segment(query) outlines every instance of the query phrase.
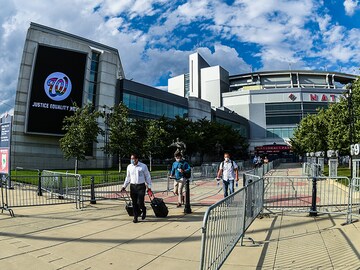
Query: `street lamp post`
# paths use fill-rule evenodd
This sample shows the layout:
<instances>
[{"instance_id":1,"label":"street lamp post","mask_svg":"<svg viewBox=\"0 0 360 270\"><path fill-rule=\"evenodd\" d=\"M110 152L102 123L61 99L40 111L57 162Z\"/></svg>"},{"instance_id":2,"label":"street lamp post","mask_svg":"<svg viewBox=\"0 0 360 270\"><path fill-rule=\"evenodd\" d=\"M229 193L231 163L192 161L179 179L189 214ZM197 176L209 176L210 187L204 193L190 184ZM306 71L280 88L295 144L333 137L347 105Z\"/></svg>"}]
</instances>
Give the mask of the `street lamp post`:
<instances>
[{"instance_id":1,"label":"street lamp post","mask_svg":"<svg viewBox=\"0 0 360 270\"><path fill-rule=\"evenodd\" d=\"M108 162L109 156L109 119L112 113L112 108L108 108L105 104L103 107L103 111L105 120L104 122L105 126L104 135L105 158L104 163L105 181L106 183L108 179L107 178Z\"/></svg>"},{"instance_id":2,"label":"street lamp post","mask_svg":"<svg viewBox=\"0 0 360 270\"><path fill-rule=\"evenodd\" d=\"M353 130L354 132L353 125L353 117L352 98L352 85L351 83L346 86L347 90L348 111L348 115L349 133L349 144L352 145L353 143ZM353 177L353 165L351 153L350 154L349 158L350 166L350 174L351 180Z\"/></svg>"}]
</instances>

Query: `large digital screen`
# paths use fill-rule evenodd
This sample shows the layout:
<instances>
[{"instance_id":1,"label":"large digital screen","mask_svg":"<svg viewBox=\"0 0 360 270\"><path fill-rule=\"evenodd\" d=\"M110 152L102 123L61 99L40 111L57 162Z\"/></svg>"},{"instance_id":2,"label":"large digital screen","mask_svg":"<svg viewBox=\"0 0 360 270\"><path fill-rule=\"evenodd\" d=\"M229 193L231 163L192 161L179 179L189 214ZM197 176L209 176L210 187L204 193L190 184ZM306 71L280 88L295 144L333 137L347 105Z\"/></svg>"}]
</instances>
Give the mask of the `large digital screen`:
<instances>
[{"instance_id":1,"label":"large digital screen","mask_svg":"<svg viewBox=\"0 0 360 270\"><path fill-rule=\"evenodd\" d=\"M75 109L73 105L74 101L81 108L82 101L87 54L43 45L39 45L38 48L33 73L31 89L28 108L26 132L30 133L56 135L60 135L64 134L63 128L63 119L67 116L72 115Z\"/></svg>"}]
</instances>

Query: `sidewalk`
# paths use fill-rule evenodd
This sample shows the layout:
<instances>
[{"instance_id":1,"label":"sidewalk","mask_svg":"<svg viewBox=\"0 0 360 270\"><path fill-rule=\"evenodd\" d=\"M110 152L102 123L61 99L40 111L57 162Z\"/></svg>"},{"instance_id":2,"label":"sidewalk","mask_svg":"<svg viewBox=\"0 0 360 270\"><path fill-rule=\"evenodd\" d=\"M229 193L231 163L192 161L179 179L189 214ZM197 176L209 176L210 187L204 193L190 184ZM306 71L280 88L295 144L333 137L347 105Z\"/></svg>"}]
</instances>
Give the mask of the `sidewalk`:
<instances>
[{"instance_id":1,"label":"sidewalk","mask_svg":"<svg viewBox=\"0 0 360 270\"><path fill-rule=\"evenodd\" d=\"M183 215L183 208L176 208L174 204L169 204L169 217L164 219L156 218L148 204L148 217L135 225L125 211L123 202L114 200L110 201L99 201L94 205L87 205L83 211L74 209L74 205L62 205L20 208L14 208L16 218L11 218L6 211L0 215L0 269L130 269L199 269L201 230L203 216L208 206L204 205L192 205L193 214ZM247 232L246 237L253 237L255 244L244 238L244 246L237 245L222 268L231 270L240 269L360 269L360 222L344 226L340 226L345 220L344 216L334 216L324 215L317 217L309 217L304 214L285 214L278 213L256 219ZM217 187L205 183L202 189L200 184L194 192L199 200L206 199L210 188L216 196ZM283 174L297 172L297 169L278 169L276 173Z\"/></svg>"}]
</instances>

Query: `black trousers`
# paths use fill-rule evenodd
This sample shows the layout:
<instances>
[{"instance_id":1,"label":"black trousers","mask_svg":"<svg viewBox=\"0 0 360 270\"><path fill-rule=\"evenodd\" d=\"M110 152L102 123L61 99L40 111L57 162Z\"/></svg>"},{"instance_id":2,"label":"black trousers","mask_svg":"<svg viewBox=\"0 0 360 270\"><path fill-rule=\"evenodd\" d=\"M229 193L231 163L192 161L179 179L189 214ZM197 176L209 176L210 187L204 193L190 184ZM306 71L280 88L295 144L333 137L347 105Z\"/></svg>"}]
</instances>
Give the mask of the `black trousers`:
<instances>
[{"instance_id":1,"label":"black trousers","mask_svg":"<svg viewBox=\"0 0 360 270\"><path fill-rule=\"evenodd\" d=\"M141 212L146 213L146 208L144 202L145 192L146 188L145 183L141 184L130 184L130 196L132 200L134 213L134 217L136 217L140 216Z\"/></svg>"}]
</instances>

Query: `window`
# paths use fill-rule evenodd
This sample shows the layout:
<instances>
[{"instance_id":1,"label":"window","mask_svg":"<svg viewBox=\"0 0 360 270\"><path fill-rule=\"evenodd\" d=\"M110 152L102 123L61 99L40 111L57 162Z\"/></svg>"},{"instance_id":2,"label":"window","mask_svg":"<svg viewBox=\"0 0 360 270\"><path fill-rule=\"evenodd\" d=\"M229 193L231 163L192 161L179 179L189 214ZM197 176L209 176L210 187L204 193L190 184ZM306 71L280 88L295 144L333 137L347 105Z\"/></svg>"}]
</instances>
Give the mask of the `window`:
<instances>
[{"instance_id":1,"label":"window","mask_svg":"<svg viewBox=\"0 0 360 270\"><path fill-rule=\"evenodd\" d=\"M155 115L157 114L157 103L156 101L152 101L150 107L150 114Z\"/></svg>"},{"instance_id":2,"label":"window","mask_svg":"<svg viewBox=\"0 0 360 270\"><path fill-rule=\"evenodd\" d=\"M279 116L266 116L266 124L269 125L276 125L291 124L295 124L299 123L301 119L301 115L290 115L284 116L286 115L281 115Z\"/></svg>"},{"instance_id":3,"label":"window","mask_svg":"<svg viewBox=\"0 0 360 270\"><path fill-rule=\"evenodd\" d=\"M98 80L98 76L99 62L100 54L96 52L92 52L91 59L90 69L89 84L88 93L87 102L94 105L96 104L97 86Z\"/></svg>"},{"instance_id":4,"label":"window","mask_svg":"<svg viewBox=\"0 0 360 270\"><path fill-rule=\"evenodd\" d=\"M130 107L130 95L125 93L123 95L123 103L128 107Z\"/></svg>"},{"instance_id":5,"label":"window","mask_svg":"<svg viewBox=\"0 0 360 270\"><path fill-rule=\"evenodd\" d=\"M129 109L136 110L136 96L132 95L130 95Z\"/></svg>"},{"instance_id":6,"label":"window","mask_svg":"<svg viewBox=\"0 0 360 270\"><path fill-rule=\"evenodd\" d=\"M151 111L151 104L150 106L151 102L150 99L146 98L144 98L144 111L145 113L149 113L150 115Z\"/></svg>"},{"instance_id":7,"label":"window","mask_svg":"<svg viewBox=\"0 0 360 270\"><path fill-rule=\"evenodd\" d=\"M136 99L136 110L140 112L143 112L144 110L144 99L141 97L137 96Z\"/></svg>"},{"instance_id":8,"label":"window","mask_svg":"<svg viewBox=\"0 0 360 270\"><path fill-rule=\"evenodd\" d=\"M267 138L290 138L293 136L294 128L295 127L286 127L282 128L271 128L267 129Z\"/></svg>"}]
</instances>

